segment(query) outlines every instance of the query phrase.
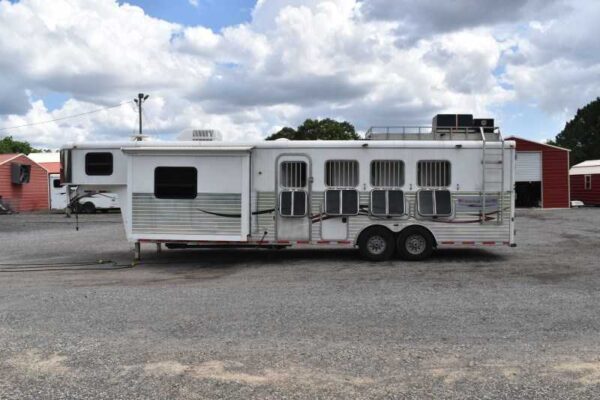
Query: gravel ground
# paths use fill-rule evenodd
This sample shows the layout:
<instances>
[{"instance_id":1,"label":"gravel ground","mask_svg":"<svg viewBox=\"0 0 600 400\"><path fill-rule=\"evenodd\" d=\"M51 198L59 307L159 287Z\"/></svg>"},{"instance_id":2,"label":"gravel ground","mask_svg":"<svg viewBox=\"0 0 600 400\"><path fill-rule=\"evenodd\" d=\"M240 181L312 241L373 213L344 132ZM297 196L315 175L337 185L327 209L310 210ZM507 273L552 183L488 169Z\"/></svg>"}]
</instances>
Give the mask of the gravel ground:
<instances>
[{"instance_id":1,"label":"gravel ground","mask_svg":"<svg viewBox=\"0 0 600 400\"><path fill-rule=\"evenodd\" d=\"M144 261L133 268L117 269L111 264L70 266L65 268L97 268L86 270L46 271L33 264L84 263L103 259L127 266L132 254L124 236L119 214L82 216L79 232L63 215L28 214L0 217L0 399L130 399L171 398L194 399L223 398L261 399L368 398L473 398L598 399L600 391L600 262L600 209L586 209L521 211L518 215L518 248L455 249L437 251L431 261L412 263L398 261L371 263L360 260L355 250L242 250L166 251L157 255L151 246L144 246Z\"/></svg>"}]
</instances>

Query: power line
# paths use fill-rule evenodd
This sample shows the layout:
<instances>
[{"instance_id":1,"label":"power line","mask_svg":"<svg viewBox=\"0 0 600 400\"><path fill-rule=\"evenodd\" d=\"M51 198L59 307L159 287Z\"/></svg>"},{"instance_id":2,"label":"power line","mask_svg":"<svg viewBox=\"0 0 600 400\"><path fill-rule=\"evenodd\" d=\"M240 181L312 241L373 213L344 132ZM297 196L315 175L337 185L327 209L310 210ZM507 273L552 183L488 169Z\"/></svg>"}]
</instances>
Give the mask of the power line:
<instances>
[{"instance_id":1,"label":"power line","mask_svg":"<svg viewBox=\"0 0 600 400\"><path fill-rule=\"evenodd\" d=\"M30 123L17 126L10 127L0 128L0 131L4 131L9 130L16 129L33 126L45 124L74 118L99 112L106 110L120 107L124 105L133 102L131 101L126 101L116 105L110 106L81 113L53 119L37 122Z\"/></svg>"}]
</instances>

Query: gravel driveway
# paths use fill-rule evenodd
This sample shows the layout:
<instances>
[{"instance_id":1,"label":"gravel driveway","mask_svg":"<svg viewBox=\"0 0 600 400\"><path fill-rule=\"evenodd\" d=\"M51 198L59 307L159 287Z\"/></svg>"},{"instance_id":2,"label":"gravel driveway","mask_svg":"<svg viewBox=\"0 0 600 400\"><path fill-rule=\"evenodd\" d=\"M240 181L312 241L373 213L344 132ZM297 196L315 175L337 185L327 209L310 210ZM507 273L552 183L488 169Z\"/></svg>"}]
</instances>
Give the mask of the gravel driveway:
<instances>
[{"instance_id":1,"label":"gravel driveway","mask_svg":"<svg viewBox=\"0 0 600 400\"><path fill-rule=\"evenodd\" d=\"M82 215L78 232L73 220L60 215L32 214L0 216L0 399L155 399L159 398L208 399L423 398L588 399L600 398L600 207L568 210L530 210L517 213L517 248L474 248L438 250L430 261L410 263L397 260L375 264L360 260L356 251L324 249L286 250L174 250L156 254L152 246L144 246L143 263L127 269L132 255L118 215ZM99 260L111 260L115 263L94 264Z\"/></svg>"}]
</instances>

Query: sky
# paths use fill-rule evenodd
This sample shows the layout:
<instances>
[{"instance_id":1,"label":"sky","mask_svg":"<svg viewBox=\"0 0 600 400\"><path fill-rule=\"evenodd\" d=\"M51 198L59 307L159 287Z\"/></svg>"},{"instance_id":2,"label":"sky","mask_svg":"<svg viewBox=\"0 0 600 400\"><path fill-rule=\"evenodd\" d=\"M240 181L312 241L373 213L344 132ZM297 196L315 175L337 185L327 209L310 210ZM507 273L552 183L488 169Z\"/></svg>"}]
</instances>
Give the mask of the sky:
<instances>
[{"instance_id":1,"label":"sky","mask_svg":"<svg viewBox=\"0 0 600 400\"><path fill-rule=\"evenodd\" d=\"M260 140L284 126L297 126L307 118L332 118L352 122L360 133L372 126L429 125L436 113L470 113L478 117L493 117L506 135L515 135L539 141L552 139L579 108L600 96L600 0L419 0L129 0L0 0L0 136L9 135L42 148L57 148L68 142L106 140L129 140L139 122L132 100L139 92L148 93L143 116L145 133L158 140L171 140L186 129L218 129L227 141ZM16 127L58 119L57 121L20 128Z\"/></svg>"}]
</instances>

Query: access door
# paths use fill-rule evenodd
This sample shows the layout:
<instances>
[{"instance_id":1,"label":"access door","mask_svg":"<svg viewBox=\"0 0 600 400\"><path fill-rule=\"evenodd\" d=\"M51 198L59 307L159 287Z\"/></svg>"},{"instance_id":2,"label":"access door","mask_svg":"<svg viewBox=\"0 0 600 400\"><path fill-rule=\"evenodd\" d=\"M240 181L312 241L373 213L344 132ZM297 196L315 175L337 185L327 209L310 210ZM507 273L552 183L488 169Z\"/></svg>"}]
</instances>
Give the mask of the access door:
<instances>
[{"instance_id":1,"label":"access door","mask_svg":"<svg viewBox=\"0 0 600 400\"><path fill-rule=\"evenodd\" d=\"M61 184L60 180L60 176L57 174L50 174L48 180L49 178L50 198L50 209L57 210L63 209L64 210L67 206L67 201L66 186Z\"/></svg>"},{"instance_id":2,"label":"access door","mask_svg":"<svg viewBox=\"0 0 600 400\"><path fill-rule=\"evenodd\" d=\"M311 168L310 160L306 155L283 155L278 158L276 168L276 189L277 195L276 236L278 240L310 240L310 233L311 227L310 212L311 208L310 204Z\"/></svg>"}]
</instances>

